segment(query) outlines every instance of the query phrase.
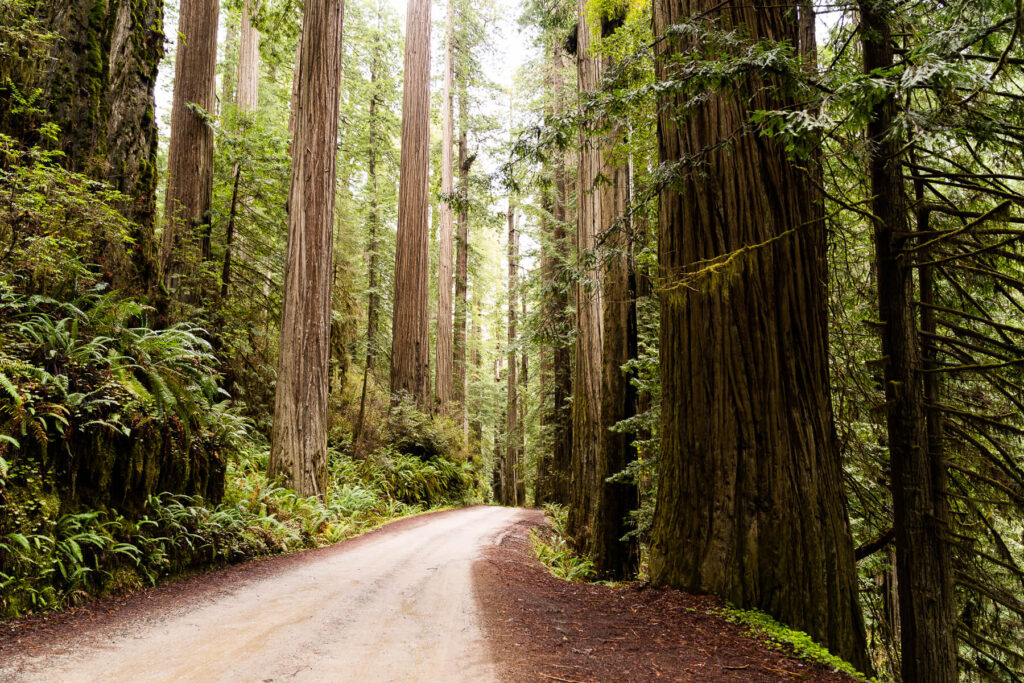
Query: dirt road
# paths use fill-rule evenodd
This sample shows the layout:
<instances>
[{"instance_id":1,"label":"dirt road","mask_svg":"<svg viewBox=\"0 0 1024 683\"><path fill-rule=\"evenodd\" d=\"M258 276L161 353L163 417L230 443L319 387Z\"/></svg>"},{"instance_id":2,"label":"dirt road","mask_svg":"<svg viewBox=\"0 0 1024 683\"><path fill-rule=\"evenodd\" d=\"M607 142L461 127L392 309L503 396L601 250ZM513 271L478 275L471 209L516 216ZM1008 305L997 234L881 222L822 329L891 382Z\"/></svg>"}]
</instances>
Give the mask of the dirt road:
<instances>
[{"instance_id":1,"label":"dirt road","mask_svg":"<svg viewBox=\"0 0 1024 683\"><path fill-rule=\"evenodd\" d=\"M480 629L471 582L471 564L524 513L508 508L476 507L404 520L367 536L324 550L293 556L276 568L242 580L218 590L201 590L152 607L135 605L124 618L105 620L72 634L66 632L28 652L10 647L0 659L0 681L123 681L127 682L174 681L429 681L486 683L497 678Z\"/></svg>"}]
</instances>

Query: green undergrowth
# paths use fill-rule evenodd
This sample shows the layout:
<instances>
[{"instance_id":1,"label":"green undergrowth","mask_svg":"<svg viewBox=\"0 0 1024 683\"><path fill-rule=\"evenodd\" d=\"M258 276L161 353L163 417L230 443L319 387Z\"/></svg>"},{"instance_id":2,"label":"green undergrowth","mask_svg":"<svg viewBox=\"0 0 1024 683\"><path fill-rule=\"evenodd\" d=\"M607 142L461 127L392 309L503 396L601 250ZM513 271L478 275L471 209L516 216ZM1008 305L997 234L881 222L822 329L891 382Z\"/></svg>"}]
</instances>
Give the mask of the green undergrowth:
<instances>
[{"instance_id":1,"label":"green undergrowth","mask_svg":"<svg viewBox=\"0 0 1024 683\"><path fill-rule=\"evenodd\" d=\"M161 579L263 556L325 546L367 532L387 522L424 511L480 502L464 467L440 456L426 461L385 448L360 461L335 455L331 463L331 485L324 499L301 497L266 480L266 445L251 448L229 464L223 501L212 506L199 497L165 494L150 497L143 515L130 519L113 510L89 510L41 520L31 532L14 532L0 537L0 617L7 618L72 606L94 595L125 593L155 584Z\"/></svg>"},{"instance_id":2,"label":"green undergrowth","mask_svg":"<svg viewBox=\"0 0 1024 683\"><path fill-rule=\"evenodd\" d=\"M792 629L778 622L763 612L755 610L743 610L728 607L710 612L729 621L749 628L749 634L766 642L772 647L782 650L791 650L798 658L822 664L835 671L847 674L864 683L878 683L878 679L866 676L845 660L831 653L828 649L817 643L806 633Z\"/></svg>"},{"instance_id":3,"label":"green undergrowth","mask_svg":"<svg viewBox=\"0 0 1024 683\"><path fill-rule=\"evenodd\" d=\"M566 507L557 505L546 505L545 510L551 525L549 529L531 531L530 536L531 547L537 559L547 566L553 575L565 580L576 582L590 582L596 580L596 573L592 562L588 559L577 555L568 542L565 528L567 516Z\"/></svg>"}]
</instances>

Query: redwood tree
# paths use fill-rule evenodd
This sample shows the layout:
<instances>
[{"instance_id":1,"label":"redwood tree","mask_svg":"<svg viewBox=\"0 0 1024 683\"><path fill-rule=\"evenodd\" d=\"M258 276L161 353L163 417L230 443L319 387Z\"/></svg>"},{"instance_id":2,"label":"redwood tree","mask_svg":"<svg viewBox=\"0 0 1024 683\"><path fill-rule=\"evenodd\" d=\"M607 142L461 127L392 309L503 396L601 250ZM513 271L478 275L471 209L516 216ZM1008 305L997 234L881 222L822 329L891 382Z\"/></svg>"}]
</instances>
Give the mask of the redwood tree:
<instances>
[{"instance_id":1,"label":"redwood tree","mask_svg":"<svg viewBox=\"0 0 1024 683\"><path fill-rule=\"evenodd\" d=\"M428 285L429 263L428 175L429 171L430 61L430 0L408 0L405 52L398 215L396 249L391 359L391 385L392 403L405 397L412 398L421 410L428 411L430 404Z\"/></svg>"},{"instance_id":2,"label":"redwood tree","mask_svg":"<svg viewBox=\"0 0 1024 683\"><path fill-rule=\"evenodd\" d=\"M164 285L179 299L197 300L197 292L177 292L179 276L191 277L197 273L200 258L209 256L210 210L212 197L214 132L205 117L212 114L215 101L217 38L219 0L183 0L181 4L178 30L179 40L175 61L175 72L165 198L165 218L160 255L160 270Z\"/></svg>"},{"instance_id":3,"label":"redwood tree","mask_svg":"<svg viewBox=\"0 0 1024 683\"><path fill-rule=\"evenodd\" d=\"M435 368L435 400L441 415L450 412L453 395L453 301L452 297L453 275L453 248L454 214L452 202L453 182L453 149L454 127L453 115L454 39L454 0L448 0L442 109L441 185L438 275L438 297Z\"/></svg>"},{"instance_id":4,"label":"redwood tree","mask_svg":"<svg viewBox=\"0 0 1024 683\"><path fill-rule=\"evenodd\" d=\"M825 233L812 185L779 142L749 129L750 110L789 110L797 105L796 96L777 74L748 64L732 87L702 88L698 99L686 88L662 93L659 111L659 150L662 163L673 164L680 176L661 191L659 215L659 265L662 282L660 335L662 394L660 477L652 532L651 581L699 593L714 593L738 606L759 608L803 631L862 668L868 667L857 595L856 573L831 408L826 333ZM677 55L720 61L732 57L693 39L690 33L664 36L671 25L698 21L706 31L733 30L747 40L799 44L797 2L762 5L714 0L654 0L654 33L666 37L657 44L657 72L662 83L679 77Z\"/></svg>"},{"instance_id":5,"label":"redwood tree","mask_svg":"<svg viewBox=\"0 0 1024 683\"><path fill-rule=\"evenodd\" d=\"M342 60L343 0L306 0L303 21L303 37L299 62L299 85L295 121L289 219L280 348L268 475L304 496L325 494L327 482L327 402L329 390L329 352L337 134Z\"/></svg>"}]
</instances>

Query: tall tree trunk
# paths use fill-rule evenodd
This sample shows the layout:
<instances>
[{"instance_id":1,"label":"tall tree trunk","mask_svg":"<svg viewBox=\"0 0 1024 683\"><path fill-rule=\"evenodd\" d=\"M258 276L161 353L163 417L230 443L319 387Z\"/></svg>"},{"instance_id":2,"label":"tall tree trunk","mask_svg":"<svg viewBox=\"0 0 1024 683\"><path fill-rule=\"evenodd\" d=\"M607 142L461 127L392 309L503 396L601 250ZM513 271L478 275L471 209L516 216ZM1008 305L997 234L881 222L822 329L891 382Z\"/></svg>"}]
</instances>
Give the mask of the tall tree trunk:
<instances>
[{"instance_id":1,"label":"tall tree trunk","mask_svg":"<svg viewBox=\"0 0 1024 683\"><path fill-rule=\"evenodd\" d=\"M507 249L508 271L508 287L507 372L506 439L506 476L505 481L506 499L505 504L514 506L523 503L518 497L520 427L519 423L518 388L518 355L516 351L517 338L518 250L518 239L515 222L515 206L510 195L510 205L508 211L508 245Z\"/></svg>"},{"instance_id":2,"label":"tall tree trunk","mask_svg":"<svg viewBox=\"0 0 1024 683\"><path fill-rule=\"evenodd\" d=\"M890 93L875 105L866 131L872 148L869 162L880 318L881 322L888 437L890 456L902 653L902 680L919 683L957 681L954 598L947 522L949 515L945 493L945 469L940 455L929 448L929 432L921 365L920 341L915 321L912 290L913 260L904 250L909 226L909 211L901 163L903 142L894 129L898 103ZM860 3L862 41L865 74L891 68L894 63L891 24L896 8L890 0L865 0ZM924 273L922 296L932 295L928 273Z\"/></svg>"},{"instance_id":3,"label":"tall tree trunk","mask_svg":"<svg viewBox=\"0 0 1024 683\"><path fill-rule=\"evenodd\" d=\"M327 483L327 407L329 384L329 357L337 133L342 62L343 0L306 0L303 21L303 39L300 57L300 80L294 137L287 253L274 422L267 475L304 496L325 495Z\"/></svg>"},{"instance_id":4,"label":"tall tree trunk","mask_svg":"<svg viewBox=\"0 0 1024 683\"><path fill-rule=\"evenodd\" d=\"M452 411L453 387L453 323L452 276L454 215L451 197L453 190L453 153L454 123L453 119L454 35L454 0L448 0L444 80L442 99L441 198L439 207L440 217L438 275L438 313L436 333L435 375L435 400L440 413L445 416Z\"/></svg>"},{"instance_id":5,"label":"tall tree trunk","mask_svg":"<svg viewBox=\"0 0 1024 683\"><path fill-rule=\"evenodd\" d=\"M464 442L468 444L468 405L467 330L469 227L468 213L469 191L469 172L473 159L468 157L467 141L468 123L468 92L464 77L460 75L458 84L459 98L459 136L458 141L459 207L457 219L453 353L453 399L456 404L456 415L463 432Z\"/></svg>"},{"instance_id":6,"label":"tall tree trunk","mask_svg":"<svg viewBox=\"0 0 1024 683\"><path fill-rule=\"evenodd\" d=\"M250 13L251 0L244 0L239 30L238 66L237 71L236 104L240 110L252 114L258 107L259 65L259 32L251 22ZM227 299L231 278L232 259L235 252L242 252L241 236L236 227L237 207L242 169L237 163L232 172L234 180L229 219L225 242L225 250L223 260L221 298Z\"/></svg>"},{"instance_id":7,"label":"tall tree trunk","mask_svg":"<svg viewBox=\"0 0 1024 683\"><path fill-rule=\"evenodd\" d=\"M554 398L552 352L557 341L541 344L539 351L540 419L541 434L545 436L537 456L534 503L539 508L553 501L554 493L553 449L556 445L547 437L554 435L556 421L553 408ZM542 287L541 300L544 323L553 327L557 316L553 295L558 285L556 277L556 263L551 235L552 229L548 215L553 213L552 194L549 188L541 188L541 217L540 232L542 237L540 271ZM552 330L549 334L555 339L556 332Z\"/></svg>"},{"instance_id":8,"label":"tall tree trunk","mask_svg":"<svg viewBox=\"0 0 1024 683\"><path fill-rule=\"evenodd\" d=\"M857 596L856 575L830 400L827 345L825 230L813 207L815 192L777 140L743 130L751 110L785 110L798 105L775 75L761 71L744 76L732 90L711 92L682 119L676 118L691 93L665 93L659 107L660 158L665 164L700 157L700 172L690 171L662 190L659 214L659 268L663 285L660 335L662 395L660 474L653 526L650 565L652 582L717 595L738 606L761 608L786 624L802 630L863 669L869 668ZM701 0L654 0L655 35L663 35L670 26L692 20L704 22L710 30L741 27L750 41L798 42L798 17L786 3L768 6ZM658 43L656 63L660 80L674 78L673 57L692 49L692 39L676 35ZM731 272L709 280L694 274L733 255Z\"/></svg>"},{"instance_id":9,"label":"tall tree trunk","mask_svg":"<svg viewBox=\"0 0 1024 683\"><path fill-rule=\"evenodd\" d=\"M608 478L620 472L637 457L631 434L611 431L617 423L636 415L638 393L621 366L636 357L637 323L635 293L632 286L632 239L630 219L626 215L629 203L630 181L628 168L605 159L603 175L611 181L602 189L603 243L607 254L603 261L602 301L603 331L602 341L601 434L596 472L599 487L594 503L594 534L591 555L597 573L614 578L626 578L636 569L639 559L639 549L635 541L621 541L628 530L628 514L638 506L638 491L635 484L628 482L607 482Z\"/></svg>"},{"instance_id":10,"label":"tall tree trunk","mask_svg":"<svg viewBox=\"0 0 1024 683\"><path fill-rule=\"evenodd\" d=\"M575 287L576 321L576 362L573 376L571 482L567 529L577 548L589 551L593 538L592 517L593 496L600 486L596 469L602 433L600 419L602 372L601 367L601 298L599 269L595 261L596 237L602 223L600 176L602 170L601 145L584 128L580 133L578 169L577 262L580 278ZM588 11L585 0L579 0L577 53L578 89L581 94L597 90L601 81L601 61L592 54L590 29L587 24Z\"/></svg>"},{"instance_id":11,"label":"tall tree trunk","mask_svg":"<svg viewBox=\"0 0 1024 683\"><path fill-rule=\"evenodd\" d=\"M482 328L478 288L474 288L473 321L471 332L471 360L474 376L478 381L482 381L482 355L481 351L482 337ZM476 444L477 454L483 456L483 424L480 418L480 411L476 410L473 415L473 419L469 423L470 439ZM467 389L467 408L469 395Z\"/></svg>"},{"instance_id":12,"label":"tall tree trunk","mask_svg":"<svg viewBox=\"0 0 1024 683\"><path fill-rule=\"evenodd\" d=\"M376 90L377 77L380 67L379 36L375 36L374 52L370 70L371 99L369 106L368 160L367 167L368 178L371 189L371 196L367 219L369 232L368 250L366 354L358 420L354 431L353 442L357 447L364 425L366 400L368 391L368 379L375 367L379 320L378 265L378 228L379 216L378 201L377 150L378 139L377 130L377 102L378 98ZM380 29L380 13L378 5L378 32Z\"/></svg>"},{"instance_id":13,"label":"tall tree trunk","mask_svg":"<svg viewBox=\"0 0 1024 683\"><path fill-rule=\"evenodd\" d=\"M554 477L552 494L554 502L566 505L570 502L573 432L573 414L569 400L572 394L573 370L571 345L559 343L553 348L553 385L552 408L553 441L552 466ZM570 220L568 208L569 184L567 180L566 159L568 152L558 155L555 164L555 174L553 214L554 222L552 237L555 251L556 275L560 282L552 301L552 307L558 312L554 320L560 339L567 332L572 324L570 310L569 291L565 284L570 281L569 266L572 250L566 227ZM557 114L562 113L562 97L564 60L561 45L555 47L554 56L553 96Z\"/></svg>"},{"instance_id":14,"label":"tall tree trunk","mask_svg":"<svg viewBox=\"0 0 1024 683\"><path fill-rule=\"evenodd\" d=\"M179 277L191 278L197 275L200 259L208 258L210 249L209 234L213 171L213 129L201 114L192 108L197 106L212 116L215 100L218 0L182 0L178 30L179 40L175 61L175 73L166 185L165 218L160 257L161 277L170 294L178 299L198 300L198 292L177 292Z\"/></svg>"},{"instance_id":15,"label":"tall tree trunk","mask_svg":"<svg viewBox=\"0 0 1024 683\"><path fill-rule=\"evenodd\" d=\"M519 411L517 443L517 461L516 478L517 498L520 505L526 506L526 480L525 475L526 459L526 423L528 396L528 372L529 364L527 351L523 347L520 357L518 404ZM521 310L521 320L526 321L527 307L524 295L520 300ZM517 237L517 260L518 258L518 235Z\"/></svg>"},{"instance_id":16,"label":"tall tree trunk","mask_svg":"<svg viewBox=\"0 0 1024 683\"><path fill-rule=\"evenodd\" d=\"M397 240L395 264L391 377L392 403L397 402L405 396L412 399L421 410L428 411L430 407L428 284L429 270L429 234L428 201L430 96L429 85L430 57L430 0L408 0L405 57Z\"/></svg>"},{"instance_id":17,"label":"tall tree trunk","mask_svg":"<svg viewBox=\"0 0 1024 683\"><path fill-rule=\"evenodd\" d=\"M258 106L259 84L259 48L260 34L251 21L251 11L255 10L255 3L250 0L243 0L239 38L237 92L237 104L240 109L246 112L255 112Z\"/></svg>"}]
</instances>

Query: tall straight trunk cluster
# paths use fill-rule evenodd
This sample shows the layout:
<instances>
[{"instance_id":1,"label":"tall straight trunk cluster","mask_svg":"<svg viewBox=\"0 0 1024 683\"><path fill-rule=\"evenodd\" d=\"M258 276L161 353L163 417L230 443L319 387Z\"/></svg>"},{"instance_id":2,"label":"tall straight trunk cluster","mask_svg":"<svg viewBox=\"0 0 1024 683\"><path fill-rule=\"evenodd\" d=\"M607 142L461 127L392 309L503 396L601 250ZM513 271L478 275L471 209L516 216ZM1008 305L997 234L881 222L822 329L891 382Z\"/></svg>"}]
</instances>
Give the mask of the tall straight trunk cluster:
<instances>
[{"instance_id":1,"label":"tall straight trunk cluster","mask_svg":"<svg viewBox=\"0 0 1024 683\"><path fill-rule=\"evenodd\" d=\"M428 174L429 170L430 64L430 0L409 0L408 8L405 52L399 193L391 357L391 387L392 403L409 397L423 412L430 409L428 284L429 270Z\"/></svg>"},{"instance_id":2,"label":"tall straight trunk cluster","mask_svg":"<svg viewBox=\"0 0 1024 683\"><path fill-rule=\"evenodd\" d=\"M931 431L922 371L921 346L914 309L912 256L905 248L909 233L909 210L903 173L903 139L893 133L898 104L891 93L874 106L867 130L871 151L869 165L878 295L882 340L891 489L893 504L903 680L926 683L957 680L957 657L953 587L946 493L946 474L941 452L941 428L934 417ZM865 0L860 3L862 42L865 74L892 68L894 61L892 27L896 9L890 0ZM927 304L932 296L929 270L922 269L921 297ZM934 409L939 397L934 385L928 391ZM935 327L927 318L935 313L926 309L922 313L926 327Z\"/></svg>"},{"instance_id":3,"label":"tall straight trunk cluster","mask_svg":"<svg viewBox=\"0 0 1024 683\"><path fill-rule=\"evenodd\" d=\"M825 234L812 185L775 139L742 132L751 110L786 110L795 104L775 74L752 71L734 89L713 91L694 106L685 92L663 94L659 109L659 157L664 164L699 157L700 171L688 171L661 192L659 215L659 266L661 281L661 365L662 397L660 475L652 534L650 569L652 582L719 596L740 607L756 607L807 633L861 668L869 668L857 596L856 574L831 409L826 341ZM673 25L697 19L713 30L744 26L749 40L798 43L798 17L786 3L768 6L701 0L654 0L654 34L661 36ZM660 80L673 78L672 56L697 48L688 37L668 36L658 44L656 63ZM706 268L745 248L731 271L706 277ZM676 118L683 103L690 105L685 119Z\"/></svg>"},{"instance_id":4,"label":"tall straight trunk cluster","mask_svg":"<svg viewBox=\"0 0 1024 683\"><path fill-rule=\"evenodd\" d=\"M464 442L469 444L468 399L467 335L468 307L469 197L469 172L473 161L468 156L468 93L464 79L460 78L458 83L459 99L458 176L458 201L456 250L453 349L453 396L457 419L463 431Z\"/></svg>"},{"instance_id":5,"label":"tall straight trunk cluster","mask_svg":"<svg viewBox=\"0 0 1024 683\"><path fill-rule=\"evenodd\" d=\"M177 292L181 277L190 278L197 275L200 261L210 255L210 211L212 198L214 134L204 115L196 107L212 115L215 102L218 0L182 0L178 28L179 41L175 61L175 74L166 184L165 218L160 255L160 269L163 285L176 299L197 302L196 290Z\"/></svg>"},{"instance_id":6,"label":"tall straight trunk cluster","mask_svg":"<svg viewBox=\"0 0 1024 683\"><path fill-rule=\"evenodd\" d=\"M303 37L299 63L298 105L295 120L288 234L279 362L268 475L304 496L325 495L327 483L327 407L329 383L329 356L337 133L342 62L343 0L306 0L303 19Z\"/></svg>"},{"instance_id":7,"label":"tall straight trunk cluster","mask_svg":"<svg viewBox=\"0 0 1024 683\"><path fill-rule=\"evenodd\" d=\"M453 83L454 75L454 0L448 0L446 41L442 106L441 184L438 275L438 298L435 363L435 402L440 413L444 415L450 412L454 392L453 383L453 262L454 214L451 198L454 187L453 178L453 145L454 139L453 103L454 95Z\"/></svg>"}]
</instances>

